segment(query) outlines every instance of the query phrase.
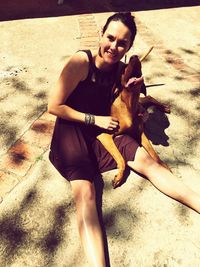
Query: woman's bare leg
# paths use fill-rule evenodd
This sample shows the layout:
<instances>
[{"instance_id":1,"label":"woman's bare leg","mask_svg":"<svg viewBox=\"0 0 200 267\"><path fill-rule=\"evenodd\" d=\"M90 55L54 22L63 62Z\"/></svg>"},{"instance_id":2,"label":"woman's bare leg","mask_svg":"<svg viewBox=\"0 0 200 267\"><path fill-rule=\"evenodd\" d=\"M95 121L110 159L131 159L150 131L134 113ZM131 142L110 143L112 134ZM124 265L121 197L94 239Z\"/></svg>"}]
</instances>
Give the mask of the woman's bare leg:
<instances>
[{"instance_id":1,"label":"woman's bare leg","mask_svg":"<svg viewBox=\"0 0 200 267\"><path fill-rule=\"evenodd\" d=\"M89 181L81 180L76 180L71 182L72 190L74 198L76 205L77 218L79 231L84 250L89 262L92 267L105 267L106 265L105 260L104 247L102 233L98 217L96 205L96 200L94 184L90 183Z\"/></svg>"},{"instance_id":2,"label":"woman's bare leg","mask_svg":"<svg viewBox=\"0 0 200 267\"><path fill-rule=\"evenodd\" d=\"M142 147L138 147L136 152L134 161L130 161L127 163L129 167L138 172L146 176L155 187L163 193L176 200L182 203L200 213L200 195L195 192L188 187L179 180L168 170L153 160L149 155Z\"/></svg>"}]
</instances>

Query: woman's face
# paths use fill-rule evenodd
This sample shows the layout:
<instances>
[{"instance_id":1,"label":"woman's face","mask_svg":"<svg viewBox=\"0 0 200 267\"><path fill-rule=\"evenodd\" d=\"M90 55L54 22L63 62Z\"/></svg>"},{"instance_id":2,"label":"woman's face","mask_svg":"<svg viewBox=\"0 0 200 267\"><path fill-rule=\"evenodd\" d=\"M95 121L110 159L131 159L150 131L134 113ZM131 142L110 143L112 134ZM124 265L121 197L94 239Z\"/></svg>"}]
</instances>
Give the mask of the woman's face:
<instances>
[{"instance_id":1,"label":"woman's face","mask_svg":"<svg viewBox=\"0 0 200 267\"><path fill-rule=\"evenodd\" d=\"M128 27L125 25L120 21L111 21L103 35L102 35L100 43L100 49L101 55L105 63L109 64L113 64L119 61L125 54L129 49L130 43L131 33Z\"/></svg>"}]
</instances>

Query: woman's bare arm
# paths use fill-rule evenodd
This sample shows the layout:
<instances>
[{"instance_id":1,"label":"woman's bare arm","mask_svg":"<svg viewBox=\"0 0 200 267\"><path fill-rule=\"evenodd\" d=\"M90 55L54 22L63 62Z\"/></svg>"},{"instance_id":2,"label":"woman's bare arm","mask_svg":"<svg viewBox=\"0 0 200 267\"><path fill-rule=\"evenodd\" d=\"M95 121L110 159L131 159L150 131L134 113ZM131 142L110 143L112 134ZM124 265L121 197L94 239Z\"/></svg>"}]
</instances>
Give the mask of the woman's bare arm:
<instances>
[{"instance_id":1,"label":"woman's bare arm","mask_svg":"<svg viewBox=\"0 0 200 267\"><path fill-rule=\"evenodd\" d=\"M88 62L87 58L83 52L78 52L71 57L64 67L58 80L54 90L49 100L48 105L48 112L54 115L64 119L73 121L84 122L85 118L85 114L78 111L64 104L70 95L74 90L80 81L84 80L87 76L88 70Z\"/></svg>"}]
</instances>

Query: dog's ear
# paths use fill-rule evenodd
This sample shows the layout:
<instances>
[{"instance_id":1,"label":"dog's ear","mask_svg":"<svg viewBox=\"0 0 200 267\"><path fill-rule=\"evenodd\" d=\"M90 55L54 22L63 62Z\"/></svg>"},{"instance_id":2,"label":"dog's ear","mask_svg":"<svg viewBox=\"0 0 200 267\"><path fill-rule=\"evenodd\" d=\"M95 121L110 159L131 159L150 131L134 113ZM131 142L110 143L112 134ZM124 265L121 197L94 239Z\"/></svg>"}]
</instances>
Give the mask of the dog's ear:
<instances>
[{"instance_id":1,"label":"dog's ear","mask_svg":"<svg viewBox=\"0 0 200 267\"><path fill-rule=\"evenodd\" d=\"M135 55L131 57L129 62L130 66L131 66L129 71L131 72L131 77L135 77L138 78L142 76L142 67L141 62L138 56L136 55Z\"/></svg>"},{"instance_id":2,"label":"dog's ear","mask_svg":"<svg viewBox=\"0 0 200 267\"><path fill-rule=\"evenodd\" d=\"M123 87L128 81L131 77L135 77L138 78L142 76L141 65L141 63L137 55L133 55L132 57L131 55L129 62L126 67L125 66L124 73L122 74L121 83Z\"/></svg>"}]
</instances>

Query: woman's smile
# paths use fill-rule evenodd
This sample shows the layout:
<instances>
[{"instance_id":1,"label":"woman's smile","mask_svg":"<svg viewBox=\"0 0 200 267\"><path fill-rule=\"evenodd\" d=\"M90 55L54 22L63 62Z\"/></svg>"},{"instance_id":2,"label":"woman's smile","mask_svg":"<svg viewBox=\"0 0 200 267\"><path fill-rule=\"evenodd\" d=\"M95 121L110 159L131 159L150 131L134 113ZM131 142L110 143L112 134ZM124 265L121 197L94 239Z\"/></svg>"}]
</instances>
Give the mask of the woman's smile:
<instances>
[{"instance_id":1,"label":"woman's smile","mask_svg":"<svg viewBox=\"0 0 200 267\"><path fill-rule=\"evenodd\" d=\"M109 50L105 52L107 53L107 54L111 59L115 59L117 57L117 53L113 53L113 52Z\"/></svg>"}]
</instances>

